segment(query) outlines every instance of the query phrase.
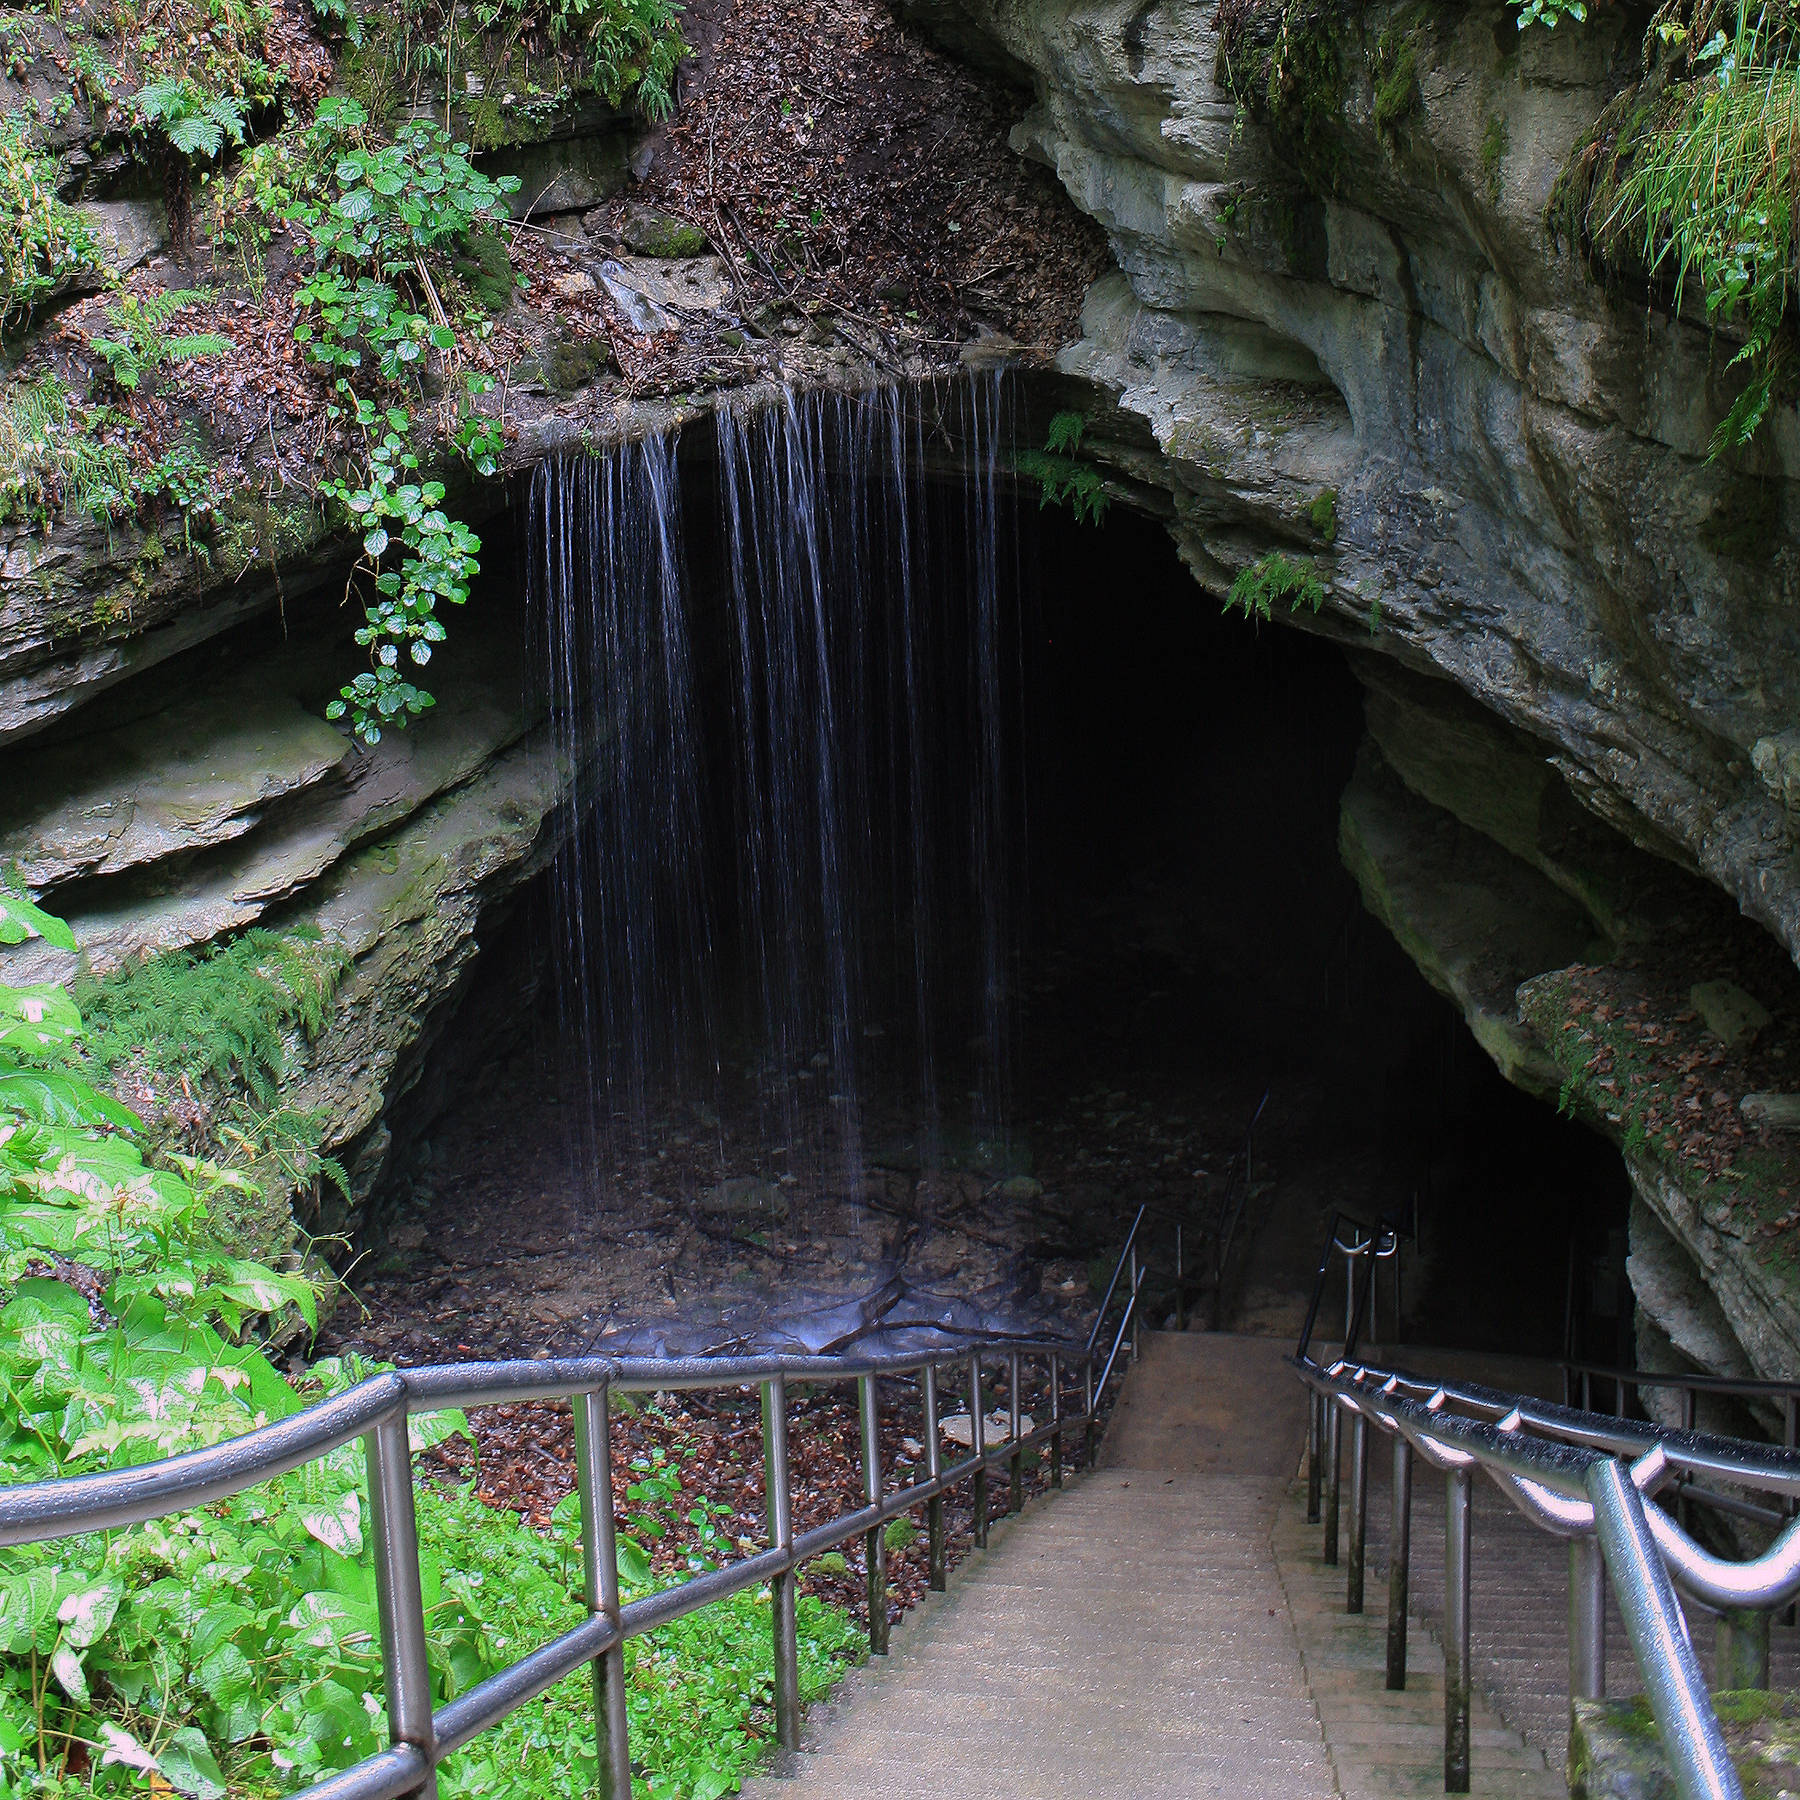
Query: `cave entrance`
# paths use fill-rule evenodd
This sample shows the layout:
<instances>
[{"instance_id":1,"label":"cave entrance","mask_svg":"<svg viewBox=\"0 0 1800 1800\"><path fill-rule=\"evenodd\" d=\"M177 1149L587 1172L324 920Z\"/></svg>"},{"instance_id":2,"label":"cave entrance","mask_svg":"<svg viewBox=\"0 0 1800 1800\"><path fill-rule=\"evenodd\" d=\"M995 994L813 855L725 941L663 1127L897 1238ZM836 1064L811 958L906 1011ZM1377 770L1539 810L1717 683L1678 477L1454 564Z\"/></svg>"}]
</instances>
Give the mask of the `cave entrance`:
<instances>
[{"instance_id":1,"label":"cave entrance","mask_svg":"<svg viewBox=\"0 0 1800 1800\"><path fill-rule=\"evenodd\" d=\"M1097 524L1045 507L1006 473L1009 396L1001 388L947 418L841 402L544 472L514 518L512 551L560 753L576 771L570 842L488 931L461 1021L395 1122L406 1140L373 1307L452 1350L583 1349L625 1324L630 1347L699 1350L748 1341L772 1320L806 1312L830 1342L904 1295L944 1317L1027 1320L1081 1309L1140 1201L1208 1215L1260 1106L1244 1246L1217 1305L1195 1294L1197 1320L1282 1333L1298 1327L1325 1219L1334 1208L1399 1217L1412 1232L1398 1320L1384 1286L1383 1339L1557 1354L1571 1255L1587 1270L1625 1219L1623 1172L1597 1137L1508 1085L1362 902L1338 855L1339 803L1364 738L1362 690L1342 649L1318 636L1223 615L1185 571L1162 524L1115 505Z\"/></svg>"}]
</instances>

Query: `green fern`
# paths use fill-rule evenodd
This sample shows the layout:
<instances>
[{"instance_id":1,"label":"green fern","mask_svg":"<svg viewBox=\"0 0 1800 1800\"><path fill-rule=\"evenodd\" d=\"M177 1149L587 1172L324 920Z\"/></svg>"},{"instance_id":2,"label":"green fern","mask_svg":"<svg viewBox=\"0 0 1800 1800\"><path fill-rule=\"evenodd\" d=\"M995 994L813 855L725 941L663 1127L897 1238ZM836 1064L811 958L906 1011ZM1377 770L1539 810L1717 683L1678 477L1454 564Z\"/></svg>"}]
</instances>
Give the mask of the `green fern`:
<instances>
[{"instance_id":1,"label":"green fern","mask_svg":"<svg viewBox=\"0 0 1800 1800\"><path fill-rule=\"evenodd\" d=\"M1239 610L1249 619L1271 620L1274 603L1285 601L1295 613L1305 606L1316 614L1322 609L1326 593L1313 565L1308 559L1291 560L1279 552L1272 552L1239 572L1222 607L1225 612Z\"/></svg>"},{"instance_id":2,"label":"green fern","mask_svg":"<svg viewBox=\"0 0 1800 1800\"><path fill-rule=\"evenodd\" d=\"M240 147L245 141L245 102L231 95L205 93L191 81L166 78L148 83L136 93L131 104L141 127L159 135L183 157L210 160L218 156L227 142Z\"/></svg>"},{"instance_id":3,"label":"green fern","mask_svg":"<svg viewBox=\"0 0 1800 1800\"><path fill-rule=\"evenodd\" d=\"M175 1077L224 1085L238 1080L266 1106L274 1103L289 1034L312 1038L324 1027L332 995L349 964L348 954L310 929L279 933L259 928L204 952L172 952L121 970L77 989L90 1053L108 1069L135 1055L151 1068Z\"/></svg>"},{"instance_id":4,"label":"green fern","mask_svg":"<svg viewBox=\"0 0 1800 1800\"><path fill-rule=\"evenodd\" d=\"M116 383L125 390L135 390L145 374L174 361L224 354L234 347L230 339L216 333L169 335L163 328L176 313L189 306L211 300L210 291L201 289L168 290L145 298L126 293L119 304L108 308L106 316L118 337L89 337L90 347L103 359Z\"/></svg>"},{"instance_id":5,"label":"green fern","mask_svg":"<svg viewBox=\"0 0 1800 1800\"><path fill-rule=\"evenodd\" d=\"M1054 414L1046 430L1046 449L1021 451L1014 460L1019 473L1038 482L1040 487L1040 510L1052 505L1068 505L1077 520L1099 525L1111 501L1098 466L1077 456L1087 421L1084 415L1073 411Z\"/></svg>"}]
</instances>

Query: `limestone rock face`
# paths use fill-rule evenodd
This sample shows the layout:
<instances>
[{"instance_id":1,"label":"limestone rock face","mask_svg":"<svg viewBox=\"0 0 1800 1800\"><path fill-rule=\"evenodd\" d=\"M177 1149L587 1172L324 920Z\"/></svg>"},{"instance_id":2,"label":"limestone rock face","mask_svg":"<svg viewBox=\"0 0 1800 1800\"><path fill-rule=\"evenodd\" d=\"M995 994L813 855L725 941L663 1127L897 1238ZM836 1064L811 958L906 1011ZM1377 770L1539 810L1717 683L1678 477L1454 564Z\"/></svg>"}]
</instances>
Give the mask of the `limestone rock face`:
<instances>
[{"instance_id":1,"label":"limestone rock face","mask_svg":"<svg viewBox=\"0 0 1800 1800\"><path fill-rule=\"evenodd\" d=\"M1216 591L1270 548L1313 553L1330 598L1317 627L1449 680L1540 741L1542 757L1589 808L1637 842L1707 874L1789 947L1800 952L1800 866L1791 834L1792 721L1800 714L1800 548L1792 484L1800 440L1792 407L1769 428L1754 478L1704 458L1730 388L1704 331L1608 298L1544 224L1552 186L1636 56L1617 14L1595 14L1586 29L1520 32L1498 4L1419 17L1385 4L1329 21L1338 47L1330 180L1299 181L1293 146L1274 141L1220 86L1212 9L1108 0L913 0L907 11L966 53L1028 73L1037 98L1014 143L1053 167L1077 202L1106 227L1122 273L1094 291L1080 342L1060 359L1094 413L1082 446L1131 481L1167 493L1173 531L1198 579ZM1376 47L1383 31L1404 35L1418 87L1399 122L1376 123ZM1336 489L1336 536L1323 543L1301 509L1323 490ZM1758 531L1727 530L1754 500Z\"/></svg>"}]
</instances>

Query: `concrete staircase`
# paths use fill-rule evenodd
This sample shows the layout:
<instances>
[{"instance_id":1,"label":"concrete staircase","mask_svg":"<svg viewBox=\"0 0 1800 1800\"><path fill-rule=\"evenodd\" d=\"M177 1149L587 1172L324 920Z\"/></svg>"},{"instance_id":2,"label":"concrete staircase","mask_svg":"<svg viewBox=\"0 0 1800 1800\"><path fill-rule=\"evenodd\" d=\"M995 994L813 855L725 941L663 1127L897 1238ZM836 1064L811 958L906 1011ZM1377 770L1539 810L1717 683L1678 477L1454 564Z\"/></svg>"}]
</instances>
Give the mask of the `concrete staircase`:
<instances>
[{"instance_id":1,"label":"concrete staircase","mask_svg":"<svg viewBox=\"0 0 1800 1800\"><path fill-rule=\"evenodd\" d=\"M833 1704L809 1716L806 1745L782 1776L750 1783L752 1800L820 1800L862 1794L1041 1800L1324 1800L1339 1793L1271 1547L1271 1532L1295 1470L1304 1434L1304 1398L1274 1339L1149 1335L1107 1437L1100 1469L995 1529L989 1551L966 1562L950 1586L895 1631L891 1656L846 1682Z\"/></svg>"}]
</instances>

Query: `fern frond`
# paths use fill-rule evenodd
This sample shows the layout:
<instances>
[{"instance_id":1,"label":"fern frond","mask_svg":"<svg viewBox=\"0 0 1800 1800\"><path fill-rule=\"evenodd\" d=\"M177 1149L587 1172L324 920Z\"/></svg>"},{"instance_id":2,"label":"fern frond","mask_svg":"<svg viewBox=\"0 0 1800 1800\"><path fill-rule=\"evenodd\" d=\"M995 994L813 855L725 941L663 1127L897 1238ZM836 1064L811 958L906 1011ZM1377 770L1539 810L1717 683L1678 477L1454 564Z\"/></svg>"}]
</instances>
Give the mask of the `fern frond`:
<instances>
[{"instance_id":1,"label":"fern frond","mask_svg":"<svg viewBox=\"0 0 1800 1800\"><path fill-rule=\"evenodd\" d=\"M90 1052L108 1068L133 1054L163 1072L220 1084L239 1083L265 1105L274 1103L290 1032L309 1039L324 1027L331 998L349 962L348 954L313 931L276 932L258 927L206 952L172 952L119 971L80 990Z\"/></svg>"},{"instance_id":2,"label":"fern frond","mask_svg":"<svg viewBox=\"0 0 1800 1800\"><path fill-rule=\"evenodd\" d=\"M225 354L234 348L232 340L217 333L200 333L168 338L165 348L168 359L181 360Z\"/></svg>"}]
</instances>

